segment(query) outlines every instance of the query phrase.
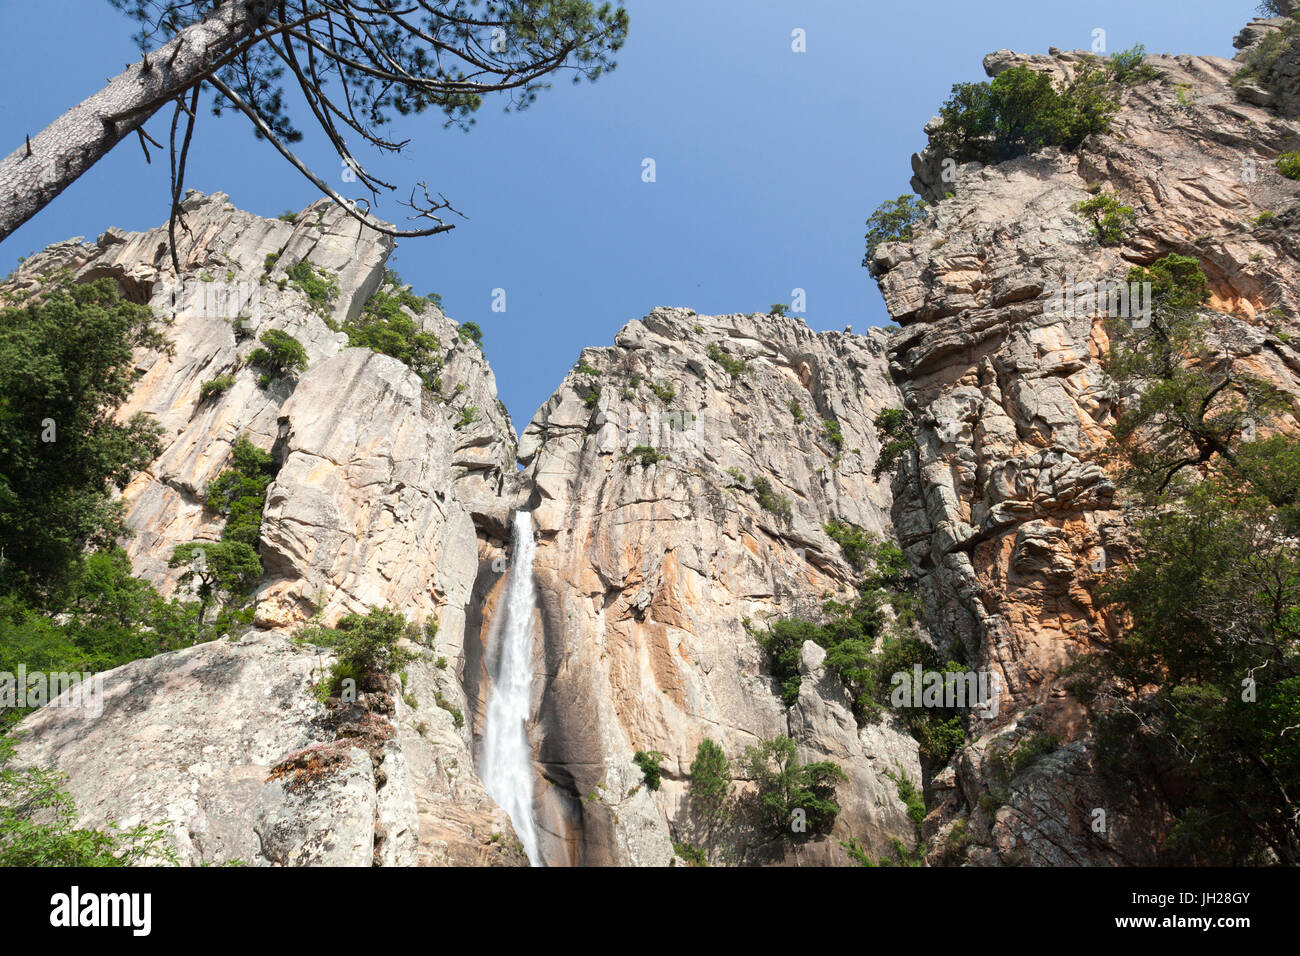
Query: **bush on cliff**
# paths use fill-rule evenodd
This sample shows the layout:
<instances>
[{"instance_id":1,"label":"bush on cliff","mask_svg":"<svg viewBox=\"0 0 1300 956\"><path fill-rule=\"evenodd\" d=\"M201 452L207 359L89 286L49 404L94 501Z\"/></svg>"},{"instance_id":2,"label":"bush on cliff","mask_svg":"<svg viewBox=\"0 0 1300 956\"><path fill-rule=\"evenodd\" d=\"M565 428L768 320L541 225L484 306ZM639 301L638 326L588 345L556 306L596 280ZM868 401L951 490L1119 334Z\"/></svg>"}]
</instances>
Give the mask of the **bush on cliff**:
<instances>
[{"instance_id":1,"label":"bush on cliff","mask_svg":"<svg viewBox=\"0 0 1300 956\"><path fill-rule=\"evenodd\" d=\"M878 206L867 221L866 252L862 262L863 267L870 267L878 246L887 242L912 241L914 226L923 219L927 208L923 201L913 196L904 194L893 200L888 200Z\"/></svg>"},{"instance_id":2,"label":"bush on cliff","mask_svg":"<svg viewBox=\"0 0 1300 956\"><path fill-rule=\"evenodd\" d=\"M836 762L826 761L803 764L798 760L796 742L787 736L779 736L747 748L744 757L744 765L756 789L748 800L748 808L757 826L772 836L784 839L798 839L802 836L829 833L840 810L835 794L837 784L848 778Z\"/></svg>"},{"instance_id":3,"label":"bush on cliff","mask_svg":"<svg viewBox=\"0 0 1300 956\"><path fill-rule=\"evenodd\" d=\"M435 334L422 330L416 319L428 308L429 300L415 295L405 288L397 274L389 271L380 287L368 300L356 319L343 325L342 329L348 336L350 346L368 348L397 359L416 372L431 391L442 365L441 344Z\"/></svg>"},{"instance_id":4,"label":"bush on cliff","mask_svg":"<svg viewBox=\"0 0 1300 956\"><path fill-rule=\"evenodd\" d=\"M1001 162L1051 146L1073 151L1090 135L1106 132L1119 105L1111 93L1112 73L1094 62L1081 65L1070 80L1057 83L1050 74L1022 66L1006 69L988 82L956 84L940 111L941 125L930 134L929 148L934 155L961 163L975 161L987 164Z\"/></svg>"}]
</instances>

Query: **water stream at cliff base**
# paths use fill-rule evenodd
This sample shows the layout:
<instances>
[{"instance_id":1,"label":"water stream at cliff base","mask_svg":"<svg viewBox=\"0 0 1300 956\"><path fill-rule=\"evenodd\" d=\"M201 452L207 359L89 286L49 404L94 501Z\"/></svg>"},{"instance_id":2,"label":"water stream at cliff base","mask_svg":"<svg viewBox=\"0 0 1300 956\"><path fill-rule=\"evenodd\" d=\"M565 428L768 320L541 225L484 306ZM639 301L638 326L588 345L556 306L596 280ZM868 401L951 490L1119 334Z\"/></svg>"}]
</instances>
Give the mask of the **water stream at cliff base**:
<instances>
[{"instance_id":1,"label":"water stream at cliff base","mask_svg":"<svg viewBox=\"0 0 1300 956\"><path fill-rule=\"evenodd\" d=\"M489 794L506 811L532 865L541 865L533 808L534 773L527 733L533 682L533 615L536 603L533 569L535 546L530 512L517 511L513 523L513 553L504 596L504 622L497 632L496 663L486 715L481 778Z\"/></svg>"}]
</instances>

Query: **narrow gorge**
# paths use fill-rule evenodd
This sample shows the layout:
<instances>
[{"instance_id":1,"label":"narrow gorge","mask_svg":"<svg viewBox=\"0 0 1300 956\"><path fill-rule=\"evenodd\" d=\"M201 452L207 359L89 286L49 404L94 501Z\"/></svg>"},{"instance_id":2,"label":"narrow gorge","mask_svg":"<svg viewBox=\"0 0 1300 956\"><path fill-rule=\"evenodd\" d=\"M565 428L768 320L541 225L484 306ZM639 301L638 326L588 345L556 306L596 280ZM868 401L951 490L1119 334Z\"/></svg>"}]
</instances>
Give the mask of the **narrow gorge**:
<instances>
[{"instance_id":1,"label":"narrow gorge","mask_svg":"<svg viewBox=\"0 0 1300 956\"><path fill-rule=\"evenodd\" d=\"M135 380L115 419L147 414L160 426L161 452L121 490L129 566L166 598L196 596L205 569L177 559L185 545L229 541L234 510L213 509L211 488L242 460L259 460L265 492L254 544L261 568L246 613L217 638L133 661L103 673L103 715L48 705L23 718L15 760L64 772L82 827L160 822L180 864L407 866L848 866L866 861L942 865L1148 865L1158 860L1179 786L1154 765L1138 779L1098 758L1096 719L1075 684L1074 662L1120 641L1127 621L1102 599L1101 574L1133 557L1134 522L1109 448L1130 394L1109 373L1106 315L1052 304L1063 286L1111 280L1175 254L1193 258L1208 279L1205 313L1217 355L1293 398L1300 395L1300 184L1278 172L1278 157L1300 148L1300 125L1281 104L1300 101L1300 55L1286 53L1273 89L1232 81L1242 62L1192 55L1138 57L1160 80L1125 85L1107 132L1004 160L955 162L935 145L912 157L912 189L927 204L907 230L873 246L866 264L896 326L817 332L795 314L700 315L684 306L654 308L581 353L533 418L517 431L476 332L409 290L388 267L396 244L325 200L276 220L241 211L223 194L186 193L173 266L167 226L58 243L22 261L0 290L16 302L58 280L109 281L122 297L165 317L168 346L135 349ZM752 753L788 738L795 768L833 767L835 812L782 839L754 815L711 816L691 783L710 744L728 757L736 801L762 790ZM993 676L994 700L929 720L871 698L895 646L920 647L936 668ZM399 615L389 670L345 667L348 630L376 608ZM1028 56L1001 50L983 61L990 79L1021 66L1068 84L1093 58L1076 50ZM1131 208L1124 242L1103 244L1079 205L1105 192ZM381 319L420 335L420 360L363 344L356 330ZM1253 21L1237 40L1243 57L1296 26L1276 17ZM267 365L279 334L301 345L301 367ZM865 648L817 640L811 627L846 625ZM890 412L911 423L902 445L888 448ZM1279 416L1281 433L1295 429L1294 405Z\"/></svg>"}]
</instances>

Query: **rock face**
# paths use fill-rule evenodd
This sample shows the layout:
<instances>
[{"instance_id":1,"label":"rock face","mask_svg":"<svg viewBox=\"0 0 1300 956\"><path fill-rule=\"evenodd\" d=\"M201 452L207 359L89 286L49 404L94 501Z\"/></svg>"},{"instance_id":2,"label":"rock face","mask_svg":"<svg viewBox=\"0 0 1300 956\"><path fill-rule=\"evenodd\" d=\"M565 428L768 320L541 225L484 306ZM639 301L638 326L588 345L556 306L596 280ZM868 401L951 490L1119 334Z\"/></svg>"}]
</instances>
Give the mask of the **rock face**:
<instances>
[{"instance_id":1,"label":"rock face","mask_svg":"<svg viewBox=\"0 0 1300 956\"><path fill-rule=\"evenodd\" d=\"M965 648L972 663L997 675L1005 688L998 717L973 725L975 740L934 783L927 834L943 837L958 816L966 818L976 843L971 862L1019 861L1036 864L1142 863L1162 829L1158 782L1149 781L1149 791L1107 778L1092 762L1085 712L1063 685L1059 670L1075 656L1116 636L1115 626L1097 608L1098 570L1125 556L1124 511L1100 456L1122 398L1097 362L1108 346L1101 309L1053 309L1053 300L1067 284L1124 281L1130 267L1172 253L1194 256L1210 278L1218 348L1242 368L1266 375L1293 393L1300 392L1300 356L1292 343L1300 291L1295 235L1297 184L1280 176L1273 165L1279 152L1296 149L1300 127L1265 108L1242 101L1227 82L1239 65L1213 56L1150 57L1145 60L1167 78L1127 91L1109 134L1090 138L1074 155L1051 149L992 167L961 166L955 184L940 181L943 157L926 153L913 158L916 191L938 202L908 242L881 245L871 265L892 316L903 328L889 342L890 368L918 428L919 448L895 489L894 524L923 587L931 634L941 646ZM1135 232L1118 248L1102 248L1070 206L1103 188L1137 211ZM996 771L989 747L1048 733L1065 743L994 799ZM1083 55L1018 56L1002 50L984 61L990 76L1017 63L1065 76ZM1104 835L1093 831L1094 809L1105 809L1112 824Z\"/></svg>"},{"instance_id":2,"label":"rock face","mask_svg":"<svg viewBox=\"0 0 1300 956\"><path fill-rule=\"evenodd\" d=\"M174 274L164 229L59 244L25 262L9 282L22 289L61 267L84 279L107 277L169 317L173 351L137 355L141 376L121 415L148 412L164 427L165 451L124 491L134 569L168 594L180 586L167 560L177 544L220 537L223 520L202 502L241 434L271 454L278 469L263 512L255 625L245 633L124 666L103 676L104 715L90 722L70 708L48 707L27 718L19 760L66 771L84 823L167 821L181 861L295 865L523 865L514 829L474 772L499 646L512 512L529 511L537 539L532 743L540 850L546 864L668 865L679 842L710 845L715 863L847 864L850 840L877 858L916 840L895 776L927 786L930 862L1118 865L1148 862L1164 826L1161 780L1115 781L1094 756L1087 714L1061 678L1068 662L1119 633L1097 602L1100 571L1127 556L1125 503L1101 455L1126 396L1103 373L1105 304L1060 306L1067 285L1126 280L1128 269L1172 252L1195 257L1208 275L1218 351L1300 395L1300 202L1273 162L1300 142L1286 104L1228 84L1239 64L1209 56L1148 57L1165 80L1128 89L1110 130L1069 155L1053 148L992 167L966 164L947 182L943 155L913 157L914 189L934 204L909 242L881 244L870 266L900 332L814 332L799 320L771 315L704 316L670 307L624 325L609 348L589 348L517 440L481 350L432 304L410 317L441 342L439 378L428 383L395 359L349 345L341 329L382 285L391 243L321 202L288 222L238 212L224 196L188 195ZM754 634L775 618L815 617L826 600L851 597L859 577L824 528L832 520L898 539L921 586L928 636L942 653L994 677L998 707L972 715L969 740L943 771L923 781L917 743L893 717L860 727L821 646L802 646L799 697L787 708ZM832 760L845 770L833 832L793 844L735 828L710 835L688 800L689 766L703 738L717 740L737 768L747 745L789 734L803 761ZM331 653L301 641L300 627L374 606L394 608L431 638L404 672L343 708L319 704L314 691ZM894 482L875 479L877 413L902 405L912 414L918 445ZM1102 248L1071 205L1104 189L1137 211L1133 231L1119 247ZM295 336L308 354L305 371L264 381L246 363L260 336L273 328ZM1000 50L984 60L990 76L1020 63L1065 78L1085 60L1078 51L1031 57ZM1284 25L1263 19L1244 30L1237 45L1248 52ZM635 753L662 753L662 786L649 791ZM1007 748L1022 746L1038 755L1008 773ZM223 374L230 386L204 399L202 385ZM332 293L302 281L304 260Z\"/></svg>"},{"instance_id":3,"label":"rock face","mask_svg":"<svg viewBox=\"0 0 1300 956\"><path fill-rule=\"evenodd\" d=\"M540 594L539 719L533 731L539 766L537 809L547 860L572 863L665 864L673 854L672 840L697 841L697 826L687 801L687 771L702 738L712 737L735 762L746 746L783 733L796 738L803 761L834 759L853 780L838 790L844 808L832 836L789 852L788 863L846 863L837 842L853 837L883 856L892 837L915 842L890 772L920 780L916 742L889 723L859 730L837 679L824 680L820 660L810 660L798 704L787 713L746 622L815 613L825 597L849 594L855 575L821 526L834 519L886 533L889 492L870 475L877 451L872 419L877 411L898 401L885 370L884 334L813 333L802 321L764 315L705 317L683 309L659 309L619 330L613 348L590 348L525 431L520 446L524 492L539 534L535 573ZM656 793L646 789L632 755L638 750L665 754L663 783ZM736 839L719 856L735 861L761 862L768 849ZM788 517L763 507L754 486L764 481L790 504ZM839 422L838 448L823 422ZM486 680L470 694L483 698Z\"/></svg>"},{"instance_id":4,"label":"rock face","mask_svg":"<svg viewBox=\"0 0 1300 956\"><path fill-rule=\"evenodd\" d=\"M140 379L120 415L148 412L163 426L165 450L124 492L133 566L166 593L175 590L177 571L166 566L175 545L220 537L222 518L202 505L203 488L225 467L234 442L241 434L272 454L279 472L268 492L259 547L266 571L256 596L256 630L231 644L224 640L124 666L108 675L112 704L91 727L64 724L53 707L33 716L20 758L69 771L71 790L90 823L114 817L173 821L181 859L191 863L234 859L288 865L316 863L522 863L508 819L487 797L473 771L469 729L452 717L467 706L459 678L469 599L479 570L472 502L497 493L513 467L515 436L481 351L432 305L415 319L442 342L441 397L395 358L348 346L339 324L357 315L382 280L392 242L321 202L288 221L262 219L235 209L224 196L189 195L184 203L189 231L179 230L180 278L172 271L163 228L139 235L108 231L95 243L65 242L29 259L10 280L27 288L52 269L69 268L79 279L114 278L127 296L170 317L171 352L139 354ZM383 748L362 759L331 736L311 691L329 655L288 642L287 635L314 616L324 625L373 606L397 609L416 625L438 624L436 639L407 670L406 694L390 694ZM307 353L307 370L261 384L246 359L269 328L297 337ZM311 747L326 747L330 770L293 791L267 771ZM302 260L336 287L328 301L315 301L289 271ZM201 385L224 373L234 381L215 397L202 398ZM474 422L457 427L470 403L481 409Z\"/></svg>"}]
</instances>

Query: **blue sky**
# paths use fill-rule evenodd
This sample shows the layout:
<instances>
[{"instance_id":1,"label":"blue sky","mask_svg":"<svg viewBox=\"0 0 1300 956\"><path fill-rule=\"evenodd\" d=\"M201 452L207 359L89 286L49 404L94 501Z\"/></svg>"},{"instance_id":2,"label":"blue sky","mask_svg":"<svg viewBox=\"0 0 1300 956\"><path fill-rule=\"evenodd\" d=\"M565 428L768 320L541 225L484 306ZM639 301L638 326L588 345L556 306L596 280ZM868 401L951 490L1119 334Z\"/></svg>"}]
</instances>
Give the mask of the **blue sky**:
<instances>
[{"instance_id":1,"label":"blue sky","mask_svg":"<svg viewBox=\"0 0 1300 956\"><path fill-rule=\"evenodd\" d=\"M618 327L660 305L686 306L705 314L758 311L806 289L806 320L817 330L888 322L880 296L861 264L865 219L880 202L908 191L910 155L924 144L922 129L956 82L983 79L983 54L1002 48L1043 54L1049 47L1090 48L1094 29L1104 28L1109 52L1144 43L1148 51L1232 56L1231 38L1254 13L1255 0L1097 0L1084 4L1037 0L930 0L924 4L869 0L628 0L632 29L617 70L591 85L560 80L527 112L503 114L500 103L487 103L471 133L443 129L436 116L410 118L395 127L412 145L400 156L372 164L388 180L409 185L423 178L470 218L447 235L401 242L392 264L419 293L438 291L451 318L479 322L502 397L521 430L585 346L609 345ZM135 57L131 24L104 0L5 1L0 7L1 64L0 142L7 151L93 91ZM73 235L95 236L109 225L136 230L159 225L168 213L166 157L147 165L132 137L0 246L0 274L22 255ZM226 193L242 208L271 217L317 199L315 189L235 116L203 117L194 138L187 186ZM300 152L339 185L339 162L309 130ZM495 288L506 289L507 312L490 309ZM642 182L643 159L655 159L657 182ZM806 53L790 49L794 29L806 31ZM160 114L146 128L161 142L167 119ZM376 212L396 219L401 210L389 199Z\"/></svg>"}]
</instances>

